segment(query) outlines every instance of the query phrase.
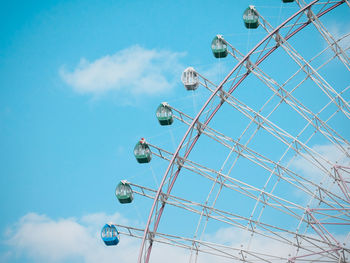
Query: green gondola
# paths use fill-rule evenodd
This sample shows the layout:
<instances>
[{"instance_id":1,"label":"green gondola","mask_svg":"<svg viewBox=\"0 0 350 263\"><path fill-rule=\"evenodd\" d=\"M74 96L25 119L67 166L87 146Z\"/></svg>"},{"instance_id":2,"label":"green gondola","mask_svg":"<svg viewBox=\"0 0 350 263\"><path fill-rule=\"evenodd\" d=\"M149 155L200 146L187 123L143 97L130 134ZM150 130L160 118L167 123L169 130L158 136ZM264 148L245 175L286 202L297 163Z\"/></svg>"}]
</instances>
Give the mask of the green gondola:
<instances>
[{"instance_id":1,"label":"green gondola","mask_svg":"<svg viewBox=\"0 0 350 263\"><path fill-rule=\"evenodd\" d=\"M134 150L134 155L138 163L148 163L151 161L152 155L151 151L149 147L144 138L140 138L142 139L135 145Z\"/></svg>"},{"instance_id":2,"label":"green gondola","mask_svg":"<svg viewBox=\"0 0 350 263\"><path fill-rule=\"evenodd\" d=\"M130 185L124 180L123 180L117 185L116 189L115 194L116 192L116 196L120 203L124 204L127 203L131 203L133 200L133 192Z\"/></svg>"},{"instance_id":3,"label":"green gondola","mask_svg":"<svg viewBox=\"0 0 350 263\"><path fill-rule=\"evenodd\" d=\"M166 102L162 102L158 107L156 111L156 116L161 126L162 125L171 125L173 122L173 114L171 109Z\"/></svg>"},{"instance_id":4,"label":"green gondola","mask_svg":"<svg viewBox=\"0 0 350 263\"><path fill-rule=\"evenodd\" d=\"M227 49L227 45L224 40L222 36L221 35L217 35L217 37L216 35L212 41L211 46L211 47L213 54L215 58L222 58L226 57L228 53Z\"/></svg>"},{"instance_id":5,"label":"green gondola","mask_svg":"<svg viewBox=\"0 0 350 263\"><path fill-rule=\"evenodd\" d=\"M244 11L243 16L243 20L246 27L246 28L250 29L254 29L258 27L259 25L259 17L256 11L255 10L254 6L250 6Z\"/></svg>"}]
</instances>

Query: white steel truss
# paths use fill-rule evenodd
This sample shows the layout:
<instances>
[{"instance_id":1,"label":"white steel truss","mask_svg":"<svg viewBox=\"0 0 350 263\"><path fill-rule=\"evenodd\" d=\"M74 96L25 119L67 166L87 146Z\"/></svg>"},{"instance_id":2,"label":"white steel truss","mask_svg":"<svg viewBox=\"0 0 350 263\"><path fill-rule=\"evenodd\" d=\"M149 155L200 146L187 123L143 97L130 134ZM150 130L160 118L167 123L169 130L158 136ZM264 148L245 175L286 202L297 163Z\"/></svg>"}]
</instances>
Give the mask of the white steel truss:
<instances>
[{"instance_id":1,"label":"white steel truss","mask_svg":"<svg viewBox=\"0 0 350 263\"><path fill-rule=\"evenodd\" d=\"M153 154L169 162L159 189L154 190L131 183L135 193L155 200L146 227L139 236L142 240L139 261L148 262L153 242L157 239L166 244L176 244L195 253L204 252L209 248L210 253L230 258L235 261L250 262L293 262L297 261L318 262L345 262L349 250L330 234L325 226L335 224L346 225L350 223L349 212L350 208L349 183L341 174L349 168L341 167L318 152L307 144L312 137L310 133L307 140L301 140L300 135L306 133L307 128L311 127L346 156L349 157L349 141L328 123L339 111L350 120L350 111L349 102L342 96L350 87L346 87L341 91L337 91L317 72L331 60L317 67L311 65L312 60L307 61L288 43L288 39L309 24L313 24L328 44L329 48L349 71L349 58L346 53L348 48L342 48L337 40L328 32L319 19L323 14L343 3L350 5L348 1L331 1L321 2L316 0L309 4L298 3L302 9L275 29L259 14L262 26L269 34L254 49L244 56L228 43L232 50L231 55L239 61L237 65L218 86L199 75L204 81L200 83L210 91L211 95L197 116L193 118L172 107L176 119L190 126L174 154L149 143ZM208 219L215 220L285 244L295 248L295 253L288 257L278 257L272 258L250 249L243 251L237 248L230 252L220 244L209 244L198 235L202 218L206 220L200 232L204 233ZM296 74L292 76L285 83L280 84L260 69L258 65L278 47L282 47L299 67L298 72L304 72L306 76L291 92L284 87ZM157 233L157 228L166 204L187 210L201 216L199 221L194 238L185 238ZM234 97L232 93L251 72L272 91L273 95L266 104L274 97L278 97L280 101L269 114L262 114L260 110L256 110ZM245 144L238 139L233 139L209 127L209 123L224 102L249 119L249 125L241 135L245 134L248 128L255 125L255 130ZM215 170L189 160L188 156L198 139L203 133L231 151L221 167L230 167L225 174L222 170ZM213 185L205 202L199 203L170 195L172 188L182 168L209 179ZM335 192L291 170L287 165L282 165L282 160L288 151L293 151L294 155L304 159L326 177L335 181L342 193ZM222 188L227 188L254 200L256 204L250 217L244 217L240 214L218 209L214 206ZM229 175L237 160L242 157L270 174L263 188L256 187ZM329 99L328 103L316 114L292 94L306 79L311 79ZM287 148L278 162L252 149L247 145L259 130L264 130ZM270 116L283 102L306 121L305 127L297 134L290 133L271 120ZM317 207L307 207L273 193L279 181L283 181L320 203ZM295 219L300 223L295 232L266 222L260 217L266 206L270 207ZM320 113L331 105L336 105L336 111L326 119L320 117ZM273 177L277 178L271 190L267 190L266 186ZM257 217L253 216L259 204L263 205ZM310 235L308 229L313 229L317 235ZM220 185L219 191L213 191L215 185ZM212 194L214 199L209 205L208 200ZM254 256L251 259L244 257L250 253ZM302 224L306 226L303 230L299 229ZM132 236L131 231L129 227L128 233ZM235 159L230 163L229 158Z\"/></svg>"}]
</instances>

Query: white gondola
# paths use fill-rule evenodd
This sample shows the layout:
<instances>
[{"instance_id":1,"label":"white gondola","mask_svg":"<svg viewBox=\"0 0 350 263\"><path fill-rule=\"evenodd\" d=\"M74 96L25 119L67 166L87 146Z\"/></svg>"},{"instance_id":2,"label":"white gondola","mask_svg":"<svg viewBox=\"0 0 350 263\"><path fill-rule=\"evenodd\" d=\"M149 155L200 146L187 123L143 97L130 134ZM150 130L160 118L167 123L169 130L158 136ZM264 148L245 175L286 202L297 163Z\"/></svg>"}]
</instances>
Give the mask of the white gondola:
<instances>
[{"instance_id":1,"label":"white gondola","mask_svg":"<svg viewBox=\"0 0 350 263\"><path fill-rule=\"evenodd\" d=\"M199 84L199 80L198 75L194 69L195 68L189 67L187 68L186 68L182 74L182 75L181 79L183 83L187 90L196 90Z\"/></svg>"}]
</instances>

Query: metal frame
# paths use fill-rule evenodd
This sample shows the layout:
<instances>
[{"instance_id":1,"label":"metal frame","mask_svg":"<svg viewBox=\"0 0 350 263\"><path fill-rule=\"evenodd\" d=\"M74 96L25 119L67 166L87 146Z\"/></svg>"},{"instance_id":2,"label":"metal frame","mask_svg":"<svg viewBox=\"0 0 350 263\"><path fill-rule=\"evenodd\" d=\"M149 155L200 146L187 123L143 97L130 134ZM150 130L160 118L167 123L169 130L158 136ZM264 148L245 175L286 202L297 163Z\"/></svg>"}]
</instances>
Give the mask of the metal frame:
<instances>
[{"instance_id":1,"label":"metal frame","mask_svg":"<svg viewBox=\"0 0 350 263\"><path fill-rule=\"evenodd\" d=\"M234 99L230 96L233 92L252 71L259 75L264 82L270 83L271 79L262 72L257 71L257 66L269 56L274 51L280 46L285 46L287 40L311 23L316 23L320 17L345 2L349 5L348 1L328 1L326 5L332 2L332 6L316 14L312 13L312 18L302 24L297 21L291 25L286 25L291 21L304 13L320 1L316 0L304 6L297 12L275 29L271 30L265 38L260 42L246 55L239 62L218 86L213 90L211 95L197 115L192 121L188 129L175 152L171 157L169 164L158 190L155 194L154 200L142 238L142 243L140 248L138 262L149 262L150 255L154 238L153 237L157 230L165 205L179 173L188 161L187 158L201 134L208 129L208 124L223 104L225 101L242 110L247 110L247 106ZM349 143L344 138L340 137L337 133L304 106L290 96L286 96L281 86L277 84L278 89L270 86L280 96L289 102L291 106L303 113L308 122L319 130L322 128L323 134L331 140L336 141L341 149L343 142ZM318 83L320 88L327 94L332 102L349 118L349 104L342 99L341 95L337 93L321 78L314 78L315 83ZM276 136L280 137L282 141L286 139L282 136L290 137L285 131L280 131L267 119L248 108L247 116L251 112L260 118L257 124L262 127L264 124L267 130L275 132ZM305 64L312 73L308 73L310 77L317 76L317 70L313 69L310 64L299 55L299 54L289 46L285 50L289 53L300 66L302 70L305 70ZM291 137L292 142L286 142L289 148L294 144L294 150L300 154L300 146L305 150L313 151L295 137ZM333 49L333 45L337 46L337 42L332 39L331 48L346 66L348 61L343 56L343 51L336 48ZM218 95L221 99L215 108L207 109L210 103ZM264 47L254 64L251 63L250 57L258 52L258 47ZM280 34L280 29L289 27L289 32L282 38ZM273 38L278 40L275 46L268 48L268 45ZM244 66L248 66L248 71L239 76L239 72ZM232 81L230 88L227 92L223 90L223 86ZM306 210L304 214L308 214L318 225L316 218L312 217L310 210ZM294 262L298 257L292 257L289 262ZM340 179L344 188L348 185ZM349 196L345 194L345 201L349 201ZM237 74L234 78L230 79L235 72ZM317 30L322 30L323 26L319 26ZM153 230L149 229L153 221ZM336 173L329 176L336 178ZM323 249L321 253L326 253L327 251ZM163 187L167 187L166 191L163 191ZM298 27L292 31L295 26L299 26ZM270 193L269 199L273 196ZM300 220L305 221L302 217ZM205 117L202 122L203 115ZM147 247L146 242L149 242ZM273 126L266 126L268 124Z\"/></svg>"}]
</instances>

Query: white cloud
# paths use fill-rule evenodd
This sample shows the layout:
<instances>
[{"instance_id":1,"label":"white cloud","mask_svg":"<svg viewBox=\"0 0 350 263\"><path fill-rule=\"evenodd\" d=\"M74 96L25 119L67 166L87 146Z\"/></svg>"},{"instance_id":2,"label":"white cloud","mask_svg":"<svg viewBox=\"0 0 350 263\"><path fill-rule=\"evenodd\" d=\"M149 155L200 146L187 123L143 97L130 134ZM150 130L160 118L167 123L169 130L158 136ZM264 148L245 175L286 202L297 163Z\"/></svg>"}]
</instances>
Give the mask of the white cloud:
<instances>
[{"instance_id":1,"label":"white cloud","mask_svg":"<svg viewBox=\"0 0 350 263\"><path fill-rule=\"evenodd\" d=\"M341 38L347 34L350 33L348 30L350 28L350 24L342 23L340 25L339 21L338 23L334 23L329 26L329 32L331 33L335 40L337 40ZM347 50L348 49L350 46L350 36L347 36L338 42L340 47L344 50L346 50L347 55L349 56L350 54L350 50Z\"/></svg>"},{"instance_id":2,"label":"white cloud","mask_svg":"<svg viewBox=\"0 0 350 263\"><path fill-rule=\"evenodd\" d=\"M346 156L344 152L342 152L339 148L334 145L326 144L328 145L316 145L312 147L312 150L316 152L321 155L324 159L328 160L332 163L338 165L350 167L350 158ZM313 165L304 158L299 156L293 160L291 164L292 167L300 171L305 175L314 179L318 182L320 182L322 177L319 169ZM331 171L331 166L319 157L316 157L317 161L323 165L328 171ZM343 145L343 148L349 151L347 147Z\"/></svg>"},{"instance_id":3,"label":"white cloud","mask_svg":"<svg viewBox=\"0 0 350 263\"><path fill-rule=\"evenodd\" d=\"M263 254L283 257L288 259L288 255L293 253L293 247L287 244L255 234L253 238L251 238L251 232L241 229L229 227L219 229L215 234L206 236L206 240L211 240L212 242L216 242L225 244L231 247L240 248L244 250L248 250ZM288 238L284 233L277 233L279 234ZM263 232L265 234L272 235L267 233ZM252 260L252 257L249 258Z\"/></svg>"},{"instance_id":4,"label":"white cloud","mask_svg":"<svg viewBox=\"0 0 350 263\"><path fill-rule=\"evenodd\" d=\"M80 218L66 218L55 220L50 218L45 215L41 215L34 213L30 213L22 217L22 218L7 230L5 243L9 249L4 254L0 255L1 262L12 262L12 260L19 258L36 262L58 263L79 261L77 262L96 263L111 262L111 259L123 263L136 263L140 244L140 239L132 238L122 234L120 243L116 246L108 247L104 245L100 237L100 231L102 226L107 222L112 222L124 225L135 225L117 213L113 215L107 215L103 213L92 214L86 215ZM182 249L161 244L155 244L156 249L152 252L152 262L157 263L164 263L164 258L169 258L167 262L172 263L185 262L188 258L188 252Z\"/></svg>"},{"instance_id":5,"label":"white cloud","mask_svg":"<svg viewBox=\"0 0 350 263\"><path fill-rule=\"evenodd\" d=\"M109 221L122 222L126 221L117 213L110 216L103 214L94 214L82 217L81 219L69 218L54 220L44 215L40 215L31 213L24 216L7 231L8 240L6 242L10 249L7 253L7 258L22 257L32 259L36 262L66 262L66 260L79 259L87 263L104 262L110 262L111 257L116 257L125 258L122 262L136 262L126 258L128 252L136 245L134 241L126 238L119 249L105 247L100 238L100 230L104 223Z\"/></svg>"},{"instance_id":6,"label":"white cloud","mask_svg":"<svg viewBox=\"0 0 350 263\"><path fill-rule=\"evenodd\" d=\"M161 50L151 50L145 49L139 46L131 46L112 55L108 55L90 62L82 58L78 66L71 72L62 66L60 73L63 80L77 92L81 94L88 94L99 95L111 91L122 92L133 96L138 95L152 95L167 92L173 88L180 79L181 73L184 67L180 64L179 60L184 54Z\"/></svg>"},{"instance_id":7,"label":"white cloud","mask_svg":"<svg viewBox=\"0 0 350 263\"><path fill-rule=\"evenodd\" d=\"M301 248L296 255L296 247L256 234L250 239L251 233L245 230L230 227L228 228L222 228L212 235L207 235L206 239L215 242L224 243L232 247L240 248L275 257L279 257L282 259L271 258L271 262L281 263L287 261L284 260L297 255L299 256L311 254L309 252L303 249L304 246L311 250L318 251L320 247L310 246L310 243L303 241L300 242ZM334 235L335 238L341 243L349 241L349 233L344 233L344 235ZM276 232L276 236L282 236L290 241L295 242L294 236L281 232ZM316 260L327 259L321 255L311 256L306 256L302 259L312 261L312 259L318 261ZM312 238L320 239L321 238L311 231L306 234ZM244 254L247 255L247 260L256 261L256 258L246 253ZM263 234L272 235L264 231L263 231ZM349 250L349 243L345 247ZM296 230L290 229L294 232ZM327 249L327 246L323 246Z\"/></svg>"},{"instance_id":8,"label":"white cloud","mask_svg":"<svg viewBox=\"0 0 350 263\"><path fill-rule=\"evenodd\" d=\"M0 256L1 262L10 262L18 257L27 261L54 263L73 262L100 263L107 262L111 262L111 259L121 263L135 263L137 259L140 244L140 240L122 235L121 240L118 246L106 247L100 239L100 230L105 222L117 222L124 225L133 224L119 214L109 215L101 213L87 215L80 218L67 218L55 220L43 215L39 215L35 213L31 213L24 216L7 231L7 239L6 243L10 249ZM248 249L247 245L250 237L250 232L230 227L228 228L222 228L212 234L205 234L204 239L213 243L219 243L229 245L233 247L253 250L272 255L279 255L286 258L293 250L290 246L256 235L254 236L253 240ZM188 262L189 258L189 251L182 249L161 244L155 243L152 251L151 260L152 263L165 263L164 259L168 263ZM231 262L233 261L223 258L219 258L206 254L200 254L198 262L205 263L214 262L218 263ZM345 236L338 239L345 240ZM249 259L253 259L248 255Z\"/></svg>"},{"instance_id":9,"label":"white cloud","mask_svg":"<svg viewBox=\"0 0 350 263\"><path fill-rule=\"evenodd\" d=\"M343 194L338 186L331 177L324 173L318 168L301 156L299 156L291 160L290 165L292 169L298 171L303 177L311 179L314 183L318 184L322 183L325 188L334 193L340 196L344 195ZM325 159L329 161L333 164L341 166L350 167L350 158L346 156L346 154L334 145L326 144L328 145L316 145L312 147L312 150L318 153ZM328 171L334 175L333 167L329 164L319 157L315 157L318 162ZM346 180L350 180L350 176L348 173L340 171L342 176ZM343 148L347 151L350 149L343 144ZM310 155L307 159L312 159Z\"/></svg>"}]
</instances>

